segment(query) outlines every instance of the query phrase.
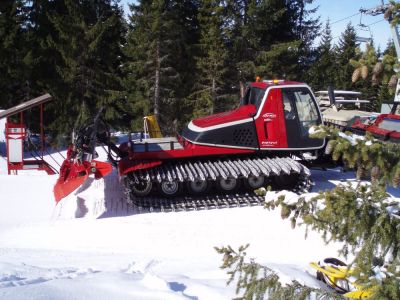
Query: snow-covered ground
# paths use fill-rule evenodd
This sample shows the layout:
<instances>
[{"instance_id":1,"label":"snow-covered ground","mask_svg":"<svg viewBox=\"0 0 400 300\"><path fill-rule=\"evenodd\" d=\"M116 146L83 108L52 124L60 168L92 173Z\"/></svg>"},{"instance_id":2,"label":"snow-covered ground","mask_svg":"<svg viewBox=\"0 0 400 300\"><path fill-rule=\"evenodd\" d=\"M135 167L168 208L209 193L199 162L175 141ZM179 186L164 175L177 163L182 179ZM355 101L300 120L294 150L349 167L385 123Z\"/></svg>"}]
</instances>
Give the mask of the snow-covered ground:
<instances>
[{"instance_id":1,"label":"snow-covered ground","mask_svg":"<svg viewBox=\"0 0 400 300\"><path fill-rule=\"evenodd\" d=\"M96 181L92 180L77 192L64 199L56 206L53 199L52 190L57 177L38 172L22 172L17 176L6 176L5 158L0 156L0 299L213 299L232 299L235 295L235 286L225 286L228 277L225 271L219 269L222 259L213 247L229 245L235 248L250 242L248 256L276 270L284 281L295 279L310 286L319 287L320 283L314 279L314 271L309 266L309 262L337 255L338 245L325 245L317 233L311 232L306 240L304 228L291 229L290 222L282 220L279 211L268 211L260 207L247 207L185 212L139 214L123 202L117 177L114 172L103 180ZM314 191L331 188L340 181L353 180L353 174L330 171L313 171Z\"/></svg>"}]
</instances>

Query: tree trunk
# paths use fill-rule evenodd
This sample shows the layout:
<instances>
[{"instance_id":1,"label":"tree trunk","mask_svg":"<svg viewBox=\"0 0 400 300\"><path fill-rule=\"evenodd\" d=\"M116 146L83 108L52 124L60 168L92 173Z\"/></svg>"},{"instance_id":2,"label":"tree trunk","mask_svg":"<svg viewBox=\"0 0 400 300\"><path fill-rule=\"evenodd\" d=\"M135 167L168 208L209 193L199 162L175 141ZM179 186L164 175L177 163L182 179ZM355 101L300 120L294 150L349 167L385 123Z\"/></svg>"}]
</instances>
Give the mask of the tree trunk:
<instances>
[{"instance_id":1,"label":"tree trunk","mask_svg":"<svg viewBox=\"0 0 400 300\"><path fill-rule=\"evenodd\" d=\"M159 121L159 112L160 92L160 66L161 68L160 59L160 45L159 41L157 41L156 48L156 62L155 79L154 98L154 115L157 121L158 123Z\"/></svg>"},{"instance_id":2,"label":"tree trunk","mask_svg":"<svg viewBox=\"0 0 400 300\"><path fill-rule=\"evenodd\" d=\"M245 83L243 81L239 81L240 91L240 96L242 99L245 95Z\"/></svg>"},{"instance_id":3,"label":"tree trunk","mask_svg":"<svg viewBox=\"0 0 400 300\"><path fill-rule=\"evenodd\" d=\"M211 108L210 110L212 115L214 113L214 109L216 102L216 81L214 77L212 80L212 102Z\"/></svg>"}]
</instances>

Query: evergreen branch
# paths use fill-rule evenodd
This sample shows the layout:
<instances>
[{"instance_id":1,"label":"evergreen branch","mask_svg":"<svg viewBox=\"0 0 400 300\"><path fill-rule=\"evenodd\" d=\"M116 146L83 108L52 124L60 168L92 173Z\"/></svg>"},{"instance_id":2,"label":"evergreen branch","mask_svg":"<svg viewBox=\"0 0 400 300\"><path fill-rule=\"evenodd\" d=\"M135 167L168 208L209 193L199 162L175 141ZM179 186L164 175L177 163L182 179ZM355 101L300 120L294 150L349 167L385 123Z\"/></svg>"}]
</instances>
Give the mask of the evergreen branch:
<instances>
[{"instance_id":1,"label":"evergreen branch","mask_svg":"<svg viewBox=\"0 0 400 300\"><path fill-rule=\"evenodd\" d=\"M254 260L246 261L246 250L249 246L249 243L245 246L240 246L237 252L229 246L220 248L215 247L216 251L223 256L223 262L220 269L226 269L229 276L227 283L229 285L236 280L236 294L244 293L243 295L234 299L241 300L265 299L266 294L270 300L284 299L303 300L313 297L320 299L345 299L336 293L313 288L303 285L297 281L293 280L290 284L282 284L277 274L272 269L257 263Z\"/></svg>"},{"instance_id":2,"label":"evergreen branch","mask_svg":"<svg viewBox=\"0 0 400 300\"><path fill-rule=\"evenodd\" d=\"M390 184L395 187L399 186L400 182L400 152L400 145L388 142L384 142L374 139L372 135L368 133L365 137L358 136L348 132L342 134L338 129L320 125L312 135L315 138L329 138L327 149L332 155L333 160L340 160L346 165L351 168L357 168L357 176L359 179L369 172L371 173L371 180L374 182L384 182Z\"/></svg>"},{"instance_id":3,"label":"evergreen branch","mask_svg":"<svg viewBox=\"0 0 400 300\"><path fill-rule=\"evenodd\" d=\"M334 159L341 159L349 166L358 166L372 171L378 165L381 169L380 180L374 180L372 185L357 183L340 184L333 189L321 192L316 196L299 197L295 200L287 198L283 195L274 200L267 201L265 206L269 209L281 208L281 218L290 219L293 227L297 224L305 224L307 228L320 232L327 243L332 240L344 243L340 251L345 257L350 253L356 255L352 264L352 275L356 280L357 284L367 289L372 287L373 293L370 299L382 299L386 296L390 299L400 299L399 279L400 265L400 220L399 216L400 206L398 199L392 197L386 193L386 185L391 177L393 185L394 178L399 174L399 145L377 141L370 136L364 137L358 137L348 133L342 133L335 129L325 127L321 127L312 134L316 137L330 137L329 145Z\"/></svg>"}]
</instances>

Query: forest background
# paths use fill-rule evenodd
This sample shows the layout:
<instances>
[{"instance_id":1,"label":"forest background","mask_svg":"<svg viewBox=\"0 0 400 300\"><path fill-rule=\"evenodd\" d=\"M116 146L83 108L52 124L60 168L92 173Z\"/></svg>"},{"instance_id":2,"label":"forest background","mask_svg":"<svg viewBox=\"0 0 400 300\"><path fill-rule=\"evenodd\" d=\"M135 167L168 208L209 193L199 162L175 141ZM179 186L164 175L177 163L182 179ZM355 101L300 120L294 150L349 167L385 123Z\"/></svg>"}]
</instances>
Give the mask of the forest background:
<instances>
[{"instance_id":1,"label":"forest background","mask_svg":"<svg viewBox=\"0 0 400 300\"><path fill-rule=\"evenodd\" d=\"M389 42L383 49L375 47L373 39L368 45L366 54L361 50L354 27L350 22L337 40L332 37L330 21L322 23L314 0L233 0L142 0L129 5L129 16L125 19L122 2L107 0L62 0L48 1L4 0L0 4L0 108L5 109L47 92L56 100L46 106L46 128L56 144L64 144L67 136L75 128L93 118L100 108L104 106L104 118L114 129L138 131L142 129L143 116L155 113L165 134L175 134L192 118L236 108L247 82L254 81L257 76L266 79L276 78L305 82L315 91L331 85L338 89L359 90L372 104L369 109L378 111L382 102L393 99L388 86L389 77L372 85L369 77L353 83L351 79L357 63L367 55L369 60L376 62L384 58L396 56L393 44ZM27 114L26 124L34 131L38 123L35 114Z\"/></svg>"}]
</instances>

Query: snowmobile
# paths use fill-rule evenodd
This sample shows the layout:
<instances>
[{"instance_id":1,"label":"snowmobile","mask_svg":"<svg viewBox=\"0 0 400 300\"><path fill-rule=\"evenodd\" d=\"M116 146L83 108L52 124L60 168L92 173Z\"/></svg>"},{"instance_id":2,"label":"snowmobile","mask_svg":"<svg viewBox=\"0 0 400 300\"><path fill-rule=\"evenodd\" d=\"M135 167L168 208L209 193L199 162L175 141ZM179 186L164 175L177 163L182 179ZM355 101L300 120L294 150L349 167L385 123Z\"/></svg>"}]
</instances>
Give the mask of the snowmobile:
<instances>
[{"instance_id":1,"label":"snowmobile","mask_svg":"<svg viewBox=\"0 0 400 300\"><path fill-rule=\"evenodd\" d=\"M376 117L363 118L361 117L357 119L349 130L358 135L363 135L367 132L371 133L375 138L383 141L387 141L395 143L400 143L400 116L395 114L382 114Z\"/></svg>"},{"instance_id":2,"label":"snowmobile","mask_svg":"<svg viewBox=\"0 0 400 300\"><path fill-rule=\"evenodd\" d=\"M237 109L192 120L184 129L180 136L131 140L118 146L111 142L105 133L98 130L99 119L79 132L61 168L59 178L54 188L54 194L57 202L75 190L93 173L97 179L111 173L111 166L107 163L94 160L96 142L110 146L110 159L117 169L120 177L124 183L128 202L145 201L173 202L177 197L193 197L211 194L234 194L244 189L252 191L263 186L271 185L279 189L306 190L310 188L309 169L300 161L306 158L317 157L315 153L324 147L325 140L311 138L308 131L312 126L323 124L320 111L312 91L306 84L281 80L271 80L250 83Z\"/></svg>"},{"instance_id":3,"label":"snowmobile","mask_svg":"<svg viewBox=\"0 0 400 300\"><path fill-rule=\"evenodd\" d=\"M375 287L366 288L352 281L351 278L353 270L348 268L347 264L336 258L327 258L322 262L313 262L309 265L317 271L317 279L325 283L329 287L346 298L353 299L366 299L372 296L374 293Z\"/></svg>"}]
</instances>

